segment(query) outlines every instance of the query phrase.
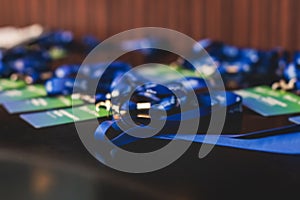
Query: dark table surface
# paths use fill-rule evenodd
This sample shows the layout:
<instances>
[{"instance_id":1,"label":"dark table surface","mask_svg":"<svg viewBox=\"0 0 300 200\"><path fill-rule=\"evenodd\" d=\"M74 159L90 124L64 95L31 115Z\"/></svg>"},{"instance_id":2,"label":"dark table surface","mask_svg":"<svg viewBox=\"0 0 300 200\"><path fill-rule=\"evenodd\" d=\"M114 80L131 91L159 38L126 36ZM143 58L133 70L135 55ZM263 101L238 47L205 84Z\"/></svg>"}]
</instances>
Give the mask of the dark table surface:
<instances>
[{"instance_id":1,"label":"dark table surface","mask_svg":"<svg viewBox=\"0 0 300 200\"><path fill-rule=\"evenodd\" d=\"M250 199L275 198L290 199L297 196L300 183L300 156L275 154L215 146L208 156L202 159L198 159L198 152L201 144L193 144L184 155L171 165L158 171L141 174L131 174L117 171L109 168L96 160L84 147L76 131L74 124L70 124L48 128L36 129L27 124L16 115L10 115L0 106L0 199L116 199ZM288 116L265 118L244 107L242 133L291 124L287 121ZM141 147L145 144L134 144ZM163 142L156 139L157 143Z\"/></svg>"}]
</instances>

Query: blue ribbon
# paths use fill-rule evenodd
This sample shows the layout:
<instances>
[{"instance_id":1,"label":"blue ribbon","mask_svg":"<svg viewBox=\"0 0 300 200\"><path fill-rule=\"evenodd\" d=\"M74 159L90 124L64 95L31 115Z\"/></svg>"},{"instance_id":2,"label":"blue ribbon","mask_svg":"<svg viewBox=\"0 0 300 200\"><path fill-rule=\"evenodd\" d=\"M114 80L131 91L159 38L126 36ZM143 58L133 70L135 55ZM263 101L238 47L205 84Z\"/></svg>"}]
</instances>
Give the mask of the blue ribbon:
<instances>
[{"instance_id":1,"label":"blue ribbon","mask_svg":"<svg viewBox=\"0 0 300 200\"><path fill-rule=\"evenodd\" d=\"M231 135L222 135L218 136L214 135L206 135L200 134L196 135L186 134L177 134L175 138L175 134L166 134L156 135L152 138L166 140L173 140L173 139L185 141L191 141L197 143L204 143L204 137L207 144L214 144L216 137L218 138L216 145L220 146L243 149L247 150L283 154L300 154L300 126L293 125L281 128L281 134L275 135L271 135L273 131L277 131L279 129L272 129L238 135L235 134ZM111 142L118 146L122 146L138 141L143 139L141 138L137 138L129 135L123 132L118 136L111 140ZM106 121L100 125L96 131L95 136L95 140L102 140L108 130L115 122L111 121ZM238 138L247 135L255 136L269 132L269 136L257 138L248 139L244 139Z\"/></svg>"},{"instance_id":2,"label":"blue ribbon","mask_svg":"<svg viewBox=\"0 0 300 200\"><path fill-rule=\"evenodd\" d=\"M120 120L115 120L105 121L100 124L95 132L95 140L103 140L105 136L111 137L111 135L117 135L111 139L111 142L118 146L122 146L139 140L142 138L135 137L128 134L136 129L142 129L142 130L155 132L156 131L155 127L151 127L147 125L140 125L140 127L132 126L128 125L125 119L121 118ZM206 117L211 115L210 111L211 103L206 103L208 104L203 105L197 109L187 111L183 113L179 113L166 116L164 119L166 122L166 127L163 128L162 134L153 136L153 138L162 139L172 139L174 136L173 132L177 125L183 120L192 120L194 115L193 112L200 112L200 117ZM224 102L216 104L218 106L223 106L227 108L227 120L237 120L235 116L241 113L241 97L238 96L230 92L226 92L226 105ZM200 101L208 101L205 97L210 95L204 93L196 95ZM127 126L127 131L123 131L119 126L120 122L123 128ZM154 120L163 120L163 117L158 119L151 119ZM184 134L178 138L183 138ZM235 118L229 118L233 116ZM136 121L134 117L133 121ZM187 137L186 139L192 139Z\"/></svg>"}]
</instances>

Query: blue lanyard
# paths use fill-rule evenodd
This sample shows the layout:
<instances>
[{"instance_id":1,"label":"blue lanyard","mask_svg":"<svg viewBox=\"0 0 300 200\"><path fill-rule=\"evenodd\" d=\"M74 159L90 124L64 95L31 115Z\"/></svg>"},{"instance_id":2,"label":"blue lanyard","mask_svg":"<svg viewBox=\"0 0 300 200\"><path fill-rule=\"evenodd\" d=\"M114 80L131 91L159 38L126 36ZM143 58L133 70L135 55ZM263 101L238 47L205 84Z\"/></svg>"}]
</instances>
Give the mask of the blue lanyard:
<instances>
[{"instance_id":1,"label":"blue lanyard","mask_svg":"<svg viewBox=\"0 0 300 200\"><path fill-rule=\"evenodd\" d=\"M300 52L296 52L295 51L294 56L291 62L289 62L289 56L286 52L284 55L281 61L282 61L281 65L281 69L283 72L283 74L280 81L276 82L273 83L272 88L275 89L288 90L292 90L298 92L299 92L300 88Z\"/></svg>"},{"instance_id":2,"label":"blue lanyard","mask_svg":"<svg viewBox=\"0 0 300 200\"><path fill-rule=\"evenodd\" d=\"M43 34L38 38L25 44L9 49L4 52L1 52L0 61L0 77L10 77L13 79L23 79L29 84L44 81L52 76L52 72L50 68L50 63L56 57L50 52L54 48L66 49L73 41L73 34L68 31L56 31L54 32L48 32Z\"/></svg>"},{"instance_id":3,"label":"blue lanyard","mask_svg":"<svg viewBox=\"0 0 300 200\"><path fill-rule=\"evenodd\" d=\"M284 154L300 154L300 125L290 125L290 126L253 132L247 134L235 135L220 135L217 140L216 145L236 148L250 150ZM100 124L96 131L94 136L96 140L104 140L105 135L109 137L114 144L120 147L143 139L137 138L124 133L118 135L113 138L109 136L109 129L115 125L115 121L105 121ZM153 136L152 139L169 140L178 139L176 140L191 141L197 143L201 143L205 142L208 144L215 144L215 135L202 135L204 134L193 135L187 134L178 134L174 138L175 134L162 134ZM252 139L243 139L249 137Z\"/></svg>"},{"instance_id":4,"label":"blue lanyard","mask_svg":"<svg viewBox=\"0 0 300 200\"><path fill-rule=\"evenodd\" d=\"M110 120L102 122L98 127L95 133L95 139L102 139L106 136L111 139L114 144L120 146L140 139L127 134L126 132L131 131L131 129L135 129L136 127L133 128L126 124L126 119L120 120ZM160 131L160 135L169 134L173 134L178 124L182 120L191 120L193 117L193 112L200 112L202 117L200 120L199 128L198 132L205 131L205 128L208 128L206 123L210 116L211 107L211 103L202 104L200 108L187 111L184 113L179 113L170 115L166 117L166 123L164 128ZM226 107L227 111L227 116L224 128L222 133L232 133L236 132L236 125L240 127L241 121L242 108L241 101L242 103L242 98L235 94L230 92L226 92L226 104L216 103L215 106L222 106ZM197 95L199 102L207 101L210 96L208 93L205 93ZM139 124L146 130L151 130L155 131L155 127L151 127L146 124ZM123 128L124 127L128 126L128 130L126 131L121 130L119 126L121 122ZM158 120L163 120L161 119L155 119Z\"/></svg>"},{"instance_id":5,"label":"blue lanyard","mask_svg":"<svg viewBox=\"0 0 300 200\"><path fill-rule=\"evenodd\" d=\"M45 84L46 90L48 95L51 96L63 94L63 95L72 94L75 87L76 91L84 93L87 92L88 88L93 85L98 85L96 92L96 97L99 97L99 95L105 95L111 92L112 85L115 78L122 74L123 74L131 69L130 65L124 62L117 62L117 61L110 64L108 68L104 72L104 67L107 63L99 63L83 66L79 72L80 65L64 65L57 68L54 73L56 77L49 79ZM97 78L101 75L103 76L99 79L99 83ZM77 74L77 81L75 81L75 77ZM87 94L90 95L95 95L93 94Z\"/></svg>"},{"instance_id":6,"label":"blue lanyard","mask_svg":"<svg viewBox=\"0 0 300 200\"><path fill-rule=\"evenodd\" d=\"M241 48L220 42L206 39L198 41L199 42L218 66L218 70L222 76L223 79L226 86L233 88L248 87L254 84L271 84L283 77L283 70L288 62L288 57L289 53L280 48L276 48L268 50L263 50L248 48ZM201 59L201 53L202 49L198 49L196 44L191 53L192 57L188 63L186 60L178 59L177 64L178 64L189 69L193 69L193 65L199 65L199 63L204 61Z\"/></svg>"}]
</instances>

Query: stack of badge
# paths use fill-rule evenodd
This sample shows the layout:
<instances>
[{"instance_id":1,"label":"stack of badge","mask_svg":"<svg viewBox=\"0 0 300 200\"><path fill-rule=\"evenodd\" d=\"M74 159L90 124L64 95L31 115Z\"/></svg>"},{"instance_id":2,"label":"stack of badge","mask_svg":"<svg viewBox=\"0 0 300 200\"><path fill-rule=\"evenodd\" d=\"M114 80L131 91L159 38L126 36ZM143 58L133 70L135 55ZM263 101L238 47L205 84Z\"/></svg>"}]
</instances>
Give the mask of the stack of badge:
<instances>
[{"instance_id":1,"label":"stack of badge","mask_svg":"<svg viewBox=\"0 0 300 200\"><path fill-rule=\"evenodd\" d=\"M275 91L268 87L262 86L234 92L224 92L216 91L208 94L207 80L216 68L221 74L226 84L229 88L243 87L261 83L268 84L283 78L286 85L280 82L274 85L274 89L280 88L286 90L292 89L300 91L300 85L299 81L300 53L296 51L292 60L289 59L289 53L280 49L265 51L248 48L240 48L222 43L217 41L205 40L200 41L205 50L209 53L214 62L208 59L199 59L202 50L192 49L194 57L190 63L180 59L174 69L185 77L184 78L165 81L164 85L153 83L147 77L152 73L165 79L169 74L154 67L144 71L147 76L128 72L133 68L125 62L97 63L85 65L75 64L60 65L53 73L50 69L50 63L55 59L62 57L73 44L73 33L66 31L59 31L45 33L26 44L0 51L0 76L6 79L0 79L0 103L11 113L35 112L21 114L21 118L37 128L41 128L51 126L104 117L112 116L112 120L105 121L99 125L95 133L95 140L102 139L105 134L114 143L120 146L137 139L126 134L135 125L140 125L145 131L157 129L149 125L151 121L166 121L165 126L153 137L161 139L172 139L175 132L181 122L193 120L199 113L201 117L198 130L199 134L206 133L212 112L212 108L225 109L227 116L219 145L229 146L236 141L241 147L243 135L233 134L239 132L242 123L242 97L245 105L256 107L256 111L265 116L271 116L295 112L300 102L296 95L292 95L283 91ZM99 42L96 38L89 36L82 39L85 46L85 53L90 52ZM139 41L128 41L123 44L124 49L148 42L157 42L150 39L143 39ZM206 69L207 73L199 74L194 69L195 65ZM156 56L152 49L140 52L146 55ZM204 140L203 136L199 135L195 137L200 143ZM183 140L190 140L189 135L181 136ZM254 132L245 135L256 135L263 134ZM191 94L197 95L194 100L190 98ZM185 106L189 109L182 111L181 106ZM127 121L127 113L133 121ZM268 151L260 146L256 149ZM122 100L130 95L126 102ZM95 91L89 89L96 86ZM274 109L278 105L278 110ZM127 138L125 142L122 138ZM217 68L212 67L216 64ZM264 104L268 103L269 107Z\"/></svg>"},{"instance_id":2,"label":"stack of badge","mask_svg":"<svg viewBox=\"0 0 300 200\"><path fill-rule=\"evenodd\" d=\"M1 91L0 98L0 103L16 101L45 96L47 95L46 91L43 85L44 81L51 77L52 77L51 62L54 60L62 57L68 49L68 47L73 41L73 36L71 32L67 31L52 31L50 32L45 32L38 36L11 48L2 50L0 58L0 84L1 82L0 91Z\"/></svg>"},{"instance_id":3,"label":"stack of badge","mask_svg":"<svg viewBox=\"0 0 300 200\"><path fill-rule=\"evenodd\" d=\"M21 117L36 128L40 128L69 123L76 121L82 121L102 117L106 117L110 115L109 108L110 106L106 103L110 100L111 87L113 80L117 79L120 75L131 69L130 65L124 62L115 62L111 63L99 63L80 66L76 64L70 65L64 65L57 68L54 73L56 76L46 81L45 86L48 97L36 99L35 100L39 104L38 108L34 107L36 111L43 110L56 109L54 110L35 113L22 114ZM19 107L11 104L5 105L8 110L15 110ZM25 102L17 102L14 104L32 104L32 100L28 100ZM96 91L89 91L93 86L96 87ZM98 81L99 74L103 74L102 78ZM40 101L43 101L45 105L41 105ZM77 115L73 114L75 109ZM73 106L73 108L65 108L63 108Z\"/></svg>"}]
</instances>

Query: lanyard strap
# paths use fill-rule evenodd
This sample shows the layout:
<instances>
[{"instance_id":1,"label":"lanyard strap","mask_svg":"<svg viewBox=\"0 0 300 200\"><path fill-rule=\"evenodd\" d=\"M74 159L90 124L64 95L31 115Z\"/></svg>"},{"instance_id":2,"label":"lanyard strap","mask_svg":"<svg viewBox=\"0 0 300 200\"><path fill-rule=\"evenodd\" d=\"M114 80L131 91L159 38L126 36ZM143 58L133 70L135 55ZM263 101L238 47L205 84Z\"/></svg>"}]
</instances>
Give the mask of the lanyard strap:
<instances>
[{"instance_id":1,"label":"lanyard strap","mask_svg":"<svg viewBox=\"0 0 300 200\"><path fill-rule=\"evenodd\" d=\"M142 139L127 134L134 130L142 127L145 132L152 131L157 131L155 127L152 127L145 124L140 124L140 126L132 126L126 123L126 119L120 119L118 120L110 120L102 122L98 127L95 133L95 138L99 139L107 137L115 144L119 146L130 143L137 140ZM151 120L164 120L166 121L165 125L162 130L159 130L159 134L152 137L156 138L161 136L158 135L162 135L170 134L174 133L177 126L182 120L193 120L193 112L200 112L201 119L198 121L200 122L198 132L205 132L205 128L207 128L209 121L211 112L210 106L206 105L197 109L187 111L180 113L169 115L163 118L153 119ZM223 134L233 133L237 131L241 125L242 103L241 97L235 94L230 92L226 92L226 104L218 104L215 106L225 106L227 111L227 115L223 131ZM196 96L199 98L203 97L201 98L207 97L207 93ZM126 130L122 130L119 125L124 128L125 126ZM134 115L133 121L137 121Z\"/></svg>"}]
</instances>

